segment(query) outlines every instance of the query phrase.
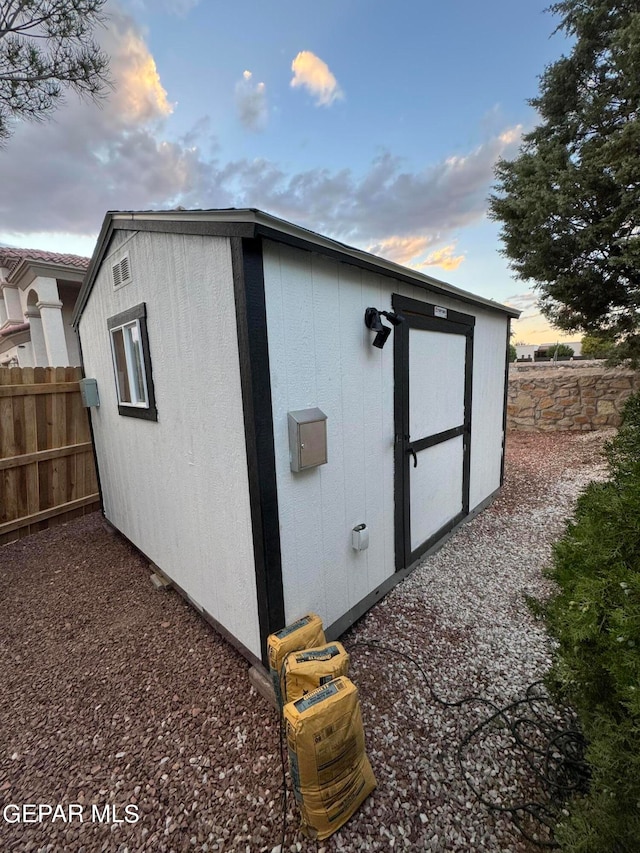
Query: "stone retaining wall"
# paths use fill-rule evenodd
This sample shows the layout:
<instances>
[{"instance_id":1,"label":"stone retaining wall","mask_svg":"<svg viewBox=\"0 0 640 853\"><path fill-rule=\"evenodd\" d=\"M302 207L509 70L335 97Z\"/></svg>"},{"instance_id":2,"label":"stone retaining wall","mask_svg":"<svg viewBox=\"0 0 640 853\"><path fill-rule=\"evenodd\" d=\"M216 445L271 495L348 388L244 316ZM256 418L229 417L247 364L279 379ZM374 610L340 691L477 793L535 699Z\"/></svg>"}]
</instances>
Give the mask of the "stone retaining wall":
<instances>
[{"instance_id":1,"label":"stone retaining wall","mask_svg":"<svg viewBox=\"0 0 640 853\"><path fill-rule=\"evenodd\" d=\"M526 431L579 430L592 430L619 425L621 411L625 401L633 393L640 390L640 373L624 368L607 368L597 363L576 362L565 365L543 366L529 366L511 365L508 386L507 429Z\"/></svg>"}]
</instances>

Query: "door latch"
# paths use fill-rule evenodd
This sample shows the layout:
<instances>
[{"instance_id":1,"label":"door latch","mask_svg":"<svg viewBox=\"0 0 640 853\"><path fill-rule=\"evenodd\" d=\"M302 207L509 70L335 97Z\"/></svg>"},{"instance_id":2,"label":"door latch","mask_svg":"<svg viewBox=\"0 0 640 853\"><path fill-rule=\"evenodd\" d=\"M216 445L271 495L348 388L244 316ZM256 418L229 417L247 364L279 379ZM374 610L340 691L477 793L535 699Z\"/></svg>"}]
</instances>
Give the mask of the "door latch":
<instances>
[{"instance_id":1,"label":"door latch","mask_svg":"<svg viewBox=\"0 0 640 853\"><path fill-rule=\"evenodd\" d=\"M417 456L414 448L410 445L407 449L407 452L413 456L413 467L416 468L417 466Z\"/></svg>"}]
</instances>

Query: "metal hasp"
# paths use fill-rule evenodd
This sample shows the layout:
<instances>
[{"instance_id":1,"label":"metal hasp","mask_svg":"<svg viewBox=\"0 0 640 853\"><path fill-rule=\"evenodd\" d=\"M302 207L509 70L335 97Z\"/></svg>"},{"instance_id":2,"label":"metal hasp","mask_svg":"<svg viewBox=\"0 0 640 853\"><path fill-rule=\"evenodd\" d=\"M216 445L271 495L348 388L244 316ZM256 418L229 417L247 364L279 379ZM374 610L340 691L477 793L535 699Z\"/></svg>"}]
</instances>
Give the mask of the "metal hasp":
<instances>
[{"instance_id":1,"label":"metal hasp","mask_svg":"<svg viewBox=\"0 0 640 853\"><path fill-rule=\"evenodd\" d=\"M87 408L92 407L99 407L100 405L97 383L96 378L87 378L79 380L79 383L82 401L82 405Z\"/></svg>"},{"instance_id":2,"label":"metal hasp","mask_svg":"<svg viewBox=\"0 0 640 853\"><path fill-rule=\"evenodd\" d=\"M290 455L290 467L293 472L298 472L324 464L328 461L327 450L327 436L326 425L327 417L318 407L288 413L288 420Z\"/></svg>"}]
</instances>

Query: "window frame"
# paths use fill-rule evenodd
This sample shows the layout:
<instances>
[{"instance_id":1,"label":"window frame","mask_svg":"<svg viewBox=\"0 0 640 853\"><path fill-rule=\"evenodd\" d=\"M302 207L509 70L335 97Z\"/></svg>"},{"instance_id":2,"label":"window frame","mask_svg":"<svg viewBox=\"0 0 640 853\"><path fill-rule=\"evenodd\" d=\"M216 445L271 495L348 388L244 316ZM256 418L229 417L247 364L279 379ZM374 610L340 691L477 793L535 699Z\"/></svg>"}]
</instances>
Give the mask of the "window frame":
<instances>
[{"instance_id":1,"label":"window frame","mask_svg":"<svg viewBox=\"0 0 640 853\"><path fill-rule=\"evenodd\" d=\"M157 412L151 368L151 362L147 326L146 303L141 303L125 311L108 318L107 323L114 375L119 415L157 421ZM127 342L126 329L134 326L138 329L142 367L142 378L144 389L146 393L146 401L128 402L123 402L119 380L114 333L122 331L123 348L129 385L133 392L136 386L134 358L131 347Z\"/></svg>"}]
</instances>

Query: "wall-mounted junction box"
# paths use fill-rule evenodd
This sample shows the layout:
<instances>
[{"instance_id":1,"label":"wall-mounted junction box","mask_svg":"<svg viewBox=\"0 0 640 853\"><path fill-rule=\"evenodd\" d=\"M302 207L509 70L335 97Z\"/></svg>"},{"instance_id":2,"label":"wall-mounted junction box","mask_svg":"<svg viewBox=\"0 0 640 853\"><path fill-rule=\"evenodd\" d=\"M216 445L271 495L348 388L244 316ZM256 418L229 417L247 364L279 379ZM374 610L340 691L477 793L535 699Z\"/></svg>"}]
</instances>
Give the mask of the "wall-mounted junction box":
<instances>
[{"instance_id":1,"label":"wall-mounted junction box","mask_svg":"<svg viewBox=\"0 0 640 853\"><path fill-rule=\"evenodd\" d=\"M366 524L362 523L352 529L352 547L357 551L361 551L366 550L369 546L369 531Z\"/></svg>"},{"instance_id":2,"label":"wall-mounted junction box","mask_svg":"<svg viewBox=\"0 0 640 853\"><path fill-rule=\"evenodd\" d=\"M93 378L80 379L79 383L82 401L82 405L85 407L99 407L100 403L97 385L97 380Z\"/></svg>"},{"instance_id":3,"label":"wall-mounted junction box","mask_svg":"<svg viewBox=\"0 0 640 853\"><path fill-rule=\"evenodd\" d=\"M303 410L288 412L290 459L290 464L292 472L297 472L324 464L328 461L327 452L327 437L326 426L327 416L318 408L311 408Z\"/></svg>"}]
</instances>

